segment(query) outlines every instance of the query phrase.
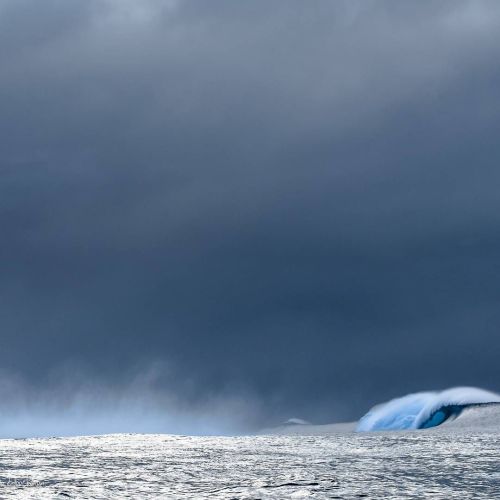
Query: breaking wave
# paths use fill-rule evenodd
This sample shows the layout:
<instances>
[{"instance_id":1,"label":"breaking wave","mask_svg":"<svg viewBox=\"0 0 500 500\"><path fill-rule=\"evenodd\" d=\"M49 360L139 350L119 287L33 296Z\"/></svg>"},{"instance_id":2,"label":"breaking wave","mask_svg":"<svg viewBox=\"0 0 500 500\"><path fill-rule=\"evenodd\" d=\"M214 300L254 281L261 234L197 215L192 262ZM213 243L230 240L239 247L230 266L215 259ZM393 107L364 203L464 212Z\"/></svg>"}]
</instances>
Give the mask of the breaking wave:
<instances>
[{"instance_id":1,"label":"breaking wave","mask_svg":"<svg viewBox=\"0 0 500 500\"><path fill-rule=\"evenodd\" d=\"M437 426L448 420L455 418L467 407L491 403L500 403L500 395L481 389L470 387L459 387L436 392L424 392L416 393L392 400L374 407L359 420L356 430L363 431L419 429L423 429Z\"/></svg>"}]
</instances>

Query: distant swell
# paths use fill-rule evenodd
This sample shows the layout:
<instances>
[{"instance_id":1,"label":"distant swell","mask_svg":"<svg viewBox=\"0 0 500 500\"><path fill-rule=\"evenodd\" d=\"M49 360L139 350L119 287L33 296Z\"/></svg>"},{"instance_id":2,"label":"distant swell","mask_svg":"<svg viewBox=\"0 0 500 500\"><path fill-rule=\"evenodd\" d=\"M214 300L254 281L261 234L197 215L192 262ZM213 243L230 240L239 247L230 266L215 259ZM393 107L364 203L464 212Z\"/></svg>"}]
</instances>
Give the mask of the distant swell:
<instances>
[{"instance_id":1,"label":"distant swell","mask_svg":"<svg viewBox=\"0 0 500 500\"><path fill-rule=\"evenodd\" d=\"M500 395L481 389L469 387L458 387L439 392L425 392L410 394L373 407L366 415L361 418L357 426L357 431L395 430L411 429L423 429L437 426L448 420L458 417L464 408L489 403L500 403Z\"/></svg>"}]
</instances>

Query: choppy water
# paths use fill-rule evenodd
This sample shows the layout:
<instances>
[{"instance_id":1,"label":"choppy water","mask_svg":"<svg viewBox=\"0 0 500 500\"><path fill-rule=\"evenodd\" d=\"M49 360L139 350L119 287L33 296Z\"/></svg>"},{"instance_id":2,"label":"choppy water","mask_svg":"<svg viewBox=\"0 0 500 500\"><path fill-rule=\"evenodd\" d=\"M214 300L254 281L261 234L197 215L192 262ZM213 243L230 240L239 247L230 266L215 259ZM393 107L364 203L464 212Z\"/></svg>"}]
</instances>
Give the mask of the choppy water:
<instances>
[{"instance_id":1,"label":"choppy water","mask_svg":"<svg viewBox=\"0 0 500 500\"><path fill-rule=\"evenodd\" d=\"M342 434L325 436L190 437L162 435L113 435L93 437L10 440L0 440L0 498L28 498L32 499L59 498L117 499L122 498L250 499L281 498L376 498L489 499L500 498L500 435L496 433L445 433L414 431L399 433Z\"/></svg>"}]
</instances>

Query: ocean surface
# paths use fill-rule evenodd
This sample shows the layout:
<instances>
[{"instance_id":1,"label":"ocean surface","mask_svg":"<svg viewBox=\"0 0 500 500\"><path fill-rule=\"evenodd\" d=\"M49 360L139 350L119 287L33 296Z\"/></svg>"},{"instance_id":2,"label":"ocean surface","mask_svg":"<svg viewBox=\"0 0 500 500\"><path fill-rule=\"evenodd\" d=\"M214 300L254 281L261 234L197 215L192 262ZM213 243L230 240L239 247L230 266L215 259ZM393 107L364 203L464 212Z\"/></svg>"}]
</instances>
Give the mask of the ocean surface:
<instances>
[{"instance_id":1,"label":"ocean surface","mask_svg":"<svg viewBox=\"0 0 500 500\"><path fill-rule=\"evenodd\" d=\"M393 432L330 432L324 435L265 435L238 437L202 437L126 434L88 437L0 440L0 498L39 499L77 498L82 499L171 499L253 499L280 498L355 499L364 498L397 499L500 499L500 433L492 426L480 430L461 425L448 425L436 429Z\"/></svg>"}]
</instances>

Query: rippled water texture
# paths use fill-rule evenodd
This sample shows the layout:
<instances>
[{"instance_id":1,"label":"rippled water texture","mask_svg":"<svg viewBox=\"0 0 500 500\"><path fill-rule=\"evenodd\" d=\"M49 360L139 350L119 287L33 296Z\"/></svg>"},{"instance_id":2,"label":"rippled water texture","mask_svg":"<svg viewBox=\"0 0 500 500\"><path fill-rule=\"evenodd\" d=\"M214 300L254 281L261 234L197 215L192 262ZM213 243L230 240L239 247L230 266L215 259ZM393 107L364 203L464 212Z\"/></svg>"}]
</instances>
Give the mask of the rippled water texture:
<instances>
[{"instance_id":1,"label":"rippled water texture","mask_svg":"<svg viewBox=\"0 0 500 500\"><path fill-rule=\"evenodd\" d=\"M399 433L352 433L324 436L189 437L160 435L114 435L94 437L12 440L0 440L0 498L114 498L187 498L191 499L212 498L238 499L275 498L426 498L441 499L461 498L489 499L500 498L500 442L498 433L441 433L430 431L411 431Z\"/></svg>"}]
</instances>

